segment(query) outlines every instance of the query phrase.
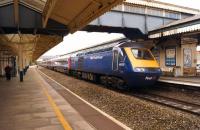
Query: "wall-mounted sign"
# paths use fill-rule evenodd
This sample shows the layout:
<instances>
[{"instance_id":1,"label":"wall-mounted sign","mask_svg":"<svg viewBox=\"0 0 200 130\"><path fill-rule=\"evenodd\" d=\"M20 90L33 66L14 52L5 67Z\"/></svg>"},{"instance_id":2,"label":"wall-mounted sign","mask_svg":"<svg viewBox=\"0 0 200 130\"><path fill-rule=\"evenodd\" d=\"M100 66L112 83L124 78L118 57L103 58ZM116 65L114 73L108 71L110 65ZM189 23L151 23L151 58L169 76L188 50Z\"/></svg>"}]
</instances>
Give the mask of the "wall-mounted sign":
<instances>
[{"instance_id":1,"label":"wall-mounted sign","mask_svg":"<svg viewBox=\"0 0 200 130\"><path fill-rule=\"evenodd\" d=\"M184 56L184 67L192 67L192 50L188 48L184 48L183 52Z\"/></svg>"},{"instance_id":2,"label":"wall-mounted sign","mask_svg":"<svg viewBox=\"0 0 200 130\"><path fill-rule=\"evenodd\" d=\"M174 47L168 47L166 48L165 57L165 65L168 66L176 66L176 48Z\"/></svg>"}]
</instances>

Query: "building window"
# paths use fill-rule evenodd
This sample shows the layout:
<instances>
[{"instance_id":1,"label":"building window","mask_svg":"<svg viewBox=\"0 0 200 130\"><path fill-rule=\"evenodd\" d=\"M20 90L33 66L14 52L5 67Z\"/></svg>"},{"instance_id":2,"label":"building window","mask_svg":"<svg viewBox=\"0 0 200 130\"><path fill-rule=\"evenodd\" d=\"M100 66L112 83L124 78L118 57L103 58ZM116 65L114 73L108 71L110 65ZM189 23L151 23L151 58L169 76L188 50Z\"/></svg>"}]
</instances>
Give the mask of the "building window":
<instances>
[{"instance_id":1,"label":"building window","mask_svg":"<svg viewBox=\"0 0 200 130\"><path fill-rule=\"evenodd\" d=\"M170 18L176 19L180 19L181 15L180 13L170 12L166 11L165 13L165 17Z\"/></svg>"},{"instance_id":2,"label":"building window","mask_svg":"<svg viewBox=\"0 0 200 130\"><path fill-rule=\"evenodd\" d=\"M134 13L145 14L145 8L144 7L136 6L131 6L125 5L124 7L124 11L127 12Z\"/></svg>"},{"instance_id":3,"label":"building window","mask_svg":"<svg viewBox=\"0 0 200 130\"><path fill-rule=\"evenodd\" d=\"M147 13L148 15L159 16L163 16L163 11L161 10L149 8L147 9Z\"/></svg>"}]
</instances>

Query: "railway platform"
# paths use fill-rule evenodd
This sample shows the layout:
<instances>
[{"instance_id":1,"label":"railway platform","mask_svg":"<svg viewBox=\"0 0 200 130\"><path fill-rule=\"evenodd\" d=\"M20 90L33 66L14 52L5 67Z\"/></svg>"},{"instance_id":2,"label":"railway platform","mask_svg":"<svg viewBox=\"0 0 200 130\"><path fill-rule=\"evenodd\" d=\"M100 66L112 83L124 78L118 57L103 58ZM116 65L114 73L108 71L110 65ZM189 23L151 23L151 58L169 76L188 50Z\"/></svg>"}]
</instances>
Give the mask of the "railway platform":
<instances>
[{"instance_id":1,"label":"railway platform","mask_svg":"<svg viewBox=\"0 0 200 130\"><path fill-rule=\"evenodd\" d=\"M173 84L182 85L188 86L199 87L200 89L200 78L199 76L193 77L172 77L162 76L161 78L160 76L159 82L164 83L169 83Z\"/></svg>"},{"instance_id":2,"label":"railway platform","mask_svg":"<svg viewBox=\"0 0 200 130\"><path fill-rule=\"evenodd\" d=\"M62 88L58 88L64 93L65 93L66 97L61 96L44 78L35 67L31 67L28 71L26 75L23 83L19 82L18 78L14 78L10 81L6 81L5 79L1 78L0 79L1 84L0 85L0 130L73 130L109 130L113 129L118 130L127 129L129 128L97 109L90 104L69 92L62 90Z\"/></svg>"}]
</instances>

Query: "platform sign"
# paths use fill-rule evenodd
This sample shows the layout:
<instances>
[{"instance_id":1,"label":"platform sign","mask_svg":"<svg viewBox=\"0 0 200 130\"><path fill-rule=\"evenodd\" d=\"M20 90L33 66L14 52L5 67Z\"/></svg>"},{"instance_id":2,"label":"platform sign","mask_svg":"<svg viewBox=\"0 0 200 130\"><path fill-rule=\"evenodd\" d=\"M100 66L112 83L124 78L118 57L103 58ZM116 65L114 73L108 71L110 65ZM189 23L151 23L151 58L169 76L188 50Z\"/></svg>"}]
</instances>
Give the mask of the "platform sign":
<instances>
[{"instance_id":1,"label":"platform sign","mask_svg":"<svg viewBox=\"0 0 200 130\"><path fill-rule=\"evenodd\" d=\"M192 50L188 48L184 48L183 52L184 56L184 67L192 67Z\"/></svg>"},{"instance_id":2,"label":"platform sign","mask_svg":"<svg viewBox=\"0 0 200 130\"><path fill-rule=\"evenodd\" d=\"M165 57L165 65L168 66L175 66L176 64L176 48L174 47L168 47L166 48Z\"/></svg>"}]
</instances>

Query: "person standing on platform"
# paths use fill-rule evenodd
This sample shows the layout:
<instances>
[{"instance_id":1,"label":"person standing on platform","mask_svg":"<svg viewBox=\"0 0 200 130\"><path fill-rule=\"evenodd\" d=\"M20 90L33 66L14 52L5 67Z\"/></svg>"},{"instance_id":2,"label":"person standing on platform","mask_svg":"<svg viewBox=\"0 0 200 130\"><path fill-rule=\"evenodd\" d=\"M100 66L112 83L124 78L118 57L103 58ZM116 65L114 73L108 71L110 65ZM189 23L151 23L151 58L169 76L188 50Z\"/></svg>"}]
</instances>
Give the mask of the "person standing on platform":
<instances>
[{"instance_id":1,"label":"person standing on platform","mask_svg":"<svg viewBox=\"0 0 200 130\"><path fill-rule=\"evenodd\" d=\"M11 72L12 68L8 65L7 65L4 70L5 70L6 78L7 80L11 80Z\"/></svg>"}]
</instances>

